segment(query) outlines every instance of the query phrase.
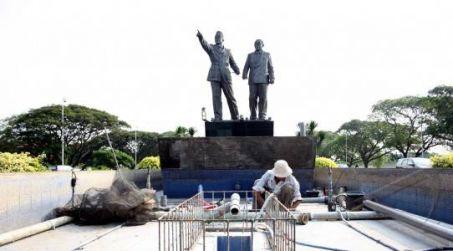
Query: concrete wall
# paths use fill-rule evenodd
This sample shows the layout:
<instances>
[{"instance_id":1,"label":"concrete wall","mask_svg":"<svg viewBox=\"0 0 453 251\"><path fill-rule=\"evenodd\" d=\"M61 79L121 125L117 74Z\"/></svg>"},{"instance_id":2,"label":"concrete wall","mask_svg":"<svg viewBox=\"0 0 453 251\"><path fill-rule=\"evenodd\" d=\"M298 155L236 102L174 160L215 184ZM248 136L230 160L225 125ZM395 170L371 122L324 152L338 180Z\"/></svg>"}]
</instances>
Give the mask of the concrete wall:
<instances>
[{"instance_id":1,"label":"concrete wall","mask_svg":"<svg viewBox=\"0 0 453 251\"><path fill-rule=\"evenodd\" d=\"M351 168L347 169L333 169L333 184L336 189L340 186L346 186L349 191L364 192L367 198L372 199L389 206L397 208L426 217L453 224L453 170L443 169L376 169ZM314 172L314 185L319 187L328 186L328 168L316 168Z\"/></svg>"},{"instance_id":2,"label":"concrete wall","mask_svg":"<svg viewBox=\"0 0 453 251\"><path fill-rule=\"evenodd\" d=\"M239 190L251 190L254 181L262 176L266 170L260 169L234 170L192 170L170 169L163 169L162 172L163 179L164 193L171 198L187 198L192 196L198 192L198 185L203 183L203 189L206 191L214 190L215 191L236 190L235 185L237 184L241 185ZM300 190L303 192L313 187L313 173L314 169L294 169L293 174L298 180L300 184Z\"/></svg>"},{"instance_id":3,"label":"concrete wall","mask_svg":"<svg viewBox=\"0 0 453 251\"><path fill-rule=\"evenodd\" d=\"M71 176L71 172L47 172L45 173L22 173L0 174L0 233L5 232L25 226L41 222L52 216L52 210L67 203L71 198L71 189L70 184ZM86 172L77 172L77 178L76 193L82 193L91 187L108 188L111 184L115 175L115 171L90 171ZM136 170L127 174L128 179L133 181L140 187L145 187L147 170ZM162 189L160 172L154 172L152 175L152 183L155 188Z\"/></svg>"}]
</instances>

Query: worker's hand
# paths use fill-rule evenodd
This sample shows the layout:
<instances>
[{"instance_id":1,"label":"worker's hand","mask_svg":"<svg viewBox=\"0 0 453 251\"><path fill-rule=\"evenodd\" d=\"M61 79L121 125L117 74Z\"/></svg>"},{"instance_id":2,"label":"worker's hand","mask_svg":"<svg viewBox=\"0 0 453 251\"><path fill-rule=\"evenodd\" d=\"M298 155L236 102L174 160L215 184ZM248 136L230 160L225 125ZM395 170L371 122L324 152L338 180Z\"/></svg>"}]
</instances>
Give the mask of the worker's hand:
<instances>
[{"instance_id":1,"label":"worker's hand","mask_svg":"<svg viewBox=\"0 0 453 251\"><path fill-rule=\"evenodd\" d=\"M274 84L274 79L273 78L269 80L270 85L271 84Z\"/></svg>"},{"instance_id":2,"label":"worker's hand","mask_svg":"<svg viewBox=\"0 0 453 251\"><path fill-rule=\"evenodd\" d=\"M246 80L244 79L247 79L247 77L248 76L244 75L243 74L242 79Z\"/></svg>"},{"instance_id":3,"label":"worker's hand","mask_svg":"<svg viewBox=\"0 0 453 251\"><path fill-rule=\"evenodd\" d=\"M293 202L290 208L291 209L296 209L302 201L300 200Z\"/></svg>"},{"instance_id":4,"label":"worker's hand","mask_svg":"<svg viewBox=\"0 0 453 251\"><path fill-rule=\"evenodd\" d=\"M237 75L240 75L240 71L238 71L234 73Z\"/></svg>"}]
</instances>

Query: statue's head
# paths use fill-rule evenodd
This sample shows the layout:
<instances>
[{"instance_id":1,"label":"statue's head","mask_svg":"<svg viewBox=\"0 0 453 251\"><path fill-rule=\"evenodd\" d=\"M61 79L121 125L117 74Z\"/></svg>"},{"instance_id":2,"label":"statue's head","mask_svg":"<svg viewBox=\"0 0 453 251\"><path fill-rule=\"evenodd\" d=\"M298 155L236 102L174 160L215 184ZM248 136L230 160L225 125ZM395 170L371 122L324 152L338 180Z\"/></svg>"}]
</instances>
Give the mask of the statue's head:
<instances>
[{"instance_id":1,"label":"statue's head","mask_svg":"<svg viewBox=\"0 0 453 251\"><path fill-rule=\"evenodd\" d=\"M262 40L261 39L257 39L254 44L255 48L257 51L261 51L264 46L264 44Z\"/></svg>"},{"instance_id":2,"label":"statue's head","mask_svg":"<svg viewBox=\"0 0 453 251\"><path fill-rule=\"evenodd\" d=\"M221 31L217 31L215 35L215 43L218 44L222 44L224 40L223 33Z\"/></svg>"}]
</instances>

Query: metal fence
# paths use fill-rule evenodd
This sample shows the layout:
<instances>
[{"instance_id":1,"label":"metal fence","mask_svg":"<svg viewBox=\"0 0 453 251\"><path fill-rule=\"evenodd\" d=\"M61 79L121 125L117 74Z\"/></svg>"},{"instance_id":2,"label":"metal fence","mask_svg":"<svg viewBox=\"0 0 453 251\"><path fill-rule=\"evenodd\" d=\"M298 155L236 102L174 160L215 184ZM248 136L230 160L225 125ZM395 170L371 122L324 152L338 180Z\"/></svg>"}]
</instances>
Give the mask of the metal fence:
<instances>
[{"instance_id":1,"label":"metal fence","mask_svg":"<svg viewBox=\"0 0 453 251\"><path fill-rule=\"evenodd\" d=\"M275 197L271 197L262 212L253 208L254 201L252 191L207 191L198 193L192 197L182 202L158 220L159 230L159 250L166 251L177 251L190 250L197 244L200 249L206 250L206 232L214 233L218 236L226 237L226 250L235 250L235 247L230 247L230 238L235 238L231 236L248 236L247 250L253 250L254 232L258 230L265 232L269 243L269 248L273 250L286 250L290 251L295 250L295 228L296 220L288 209L282 204ZM240 213L233 217L224 207L222 201L226 202L233 192L241 195L241 204Z\"/></svg>"},{"instance_id":2,"label":"metal fence","mask_svg":"<svg viewBox=\"0 0 453 251\"><path fill-rule=\"evenodd\" d=\"M264 219L267 226L271 228L269 231L272 234L269 234L269 240L272 250L281 251L290 251L295 250L295 231L296 219L288 208L285 207L276 197L272 197L271 203L267 203L264 207Z\"/></svg>"}]
</instances>

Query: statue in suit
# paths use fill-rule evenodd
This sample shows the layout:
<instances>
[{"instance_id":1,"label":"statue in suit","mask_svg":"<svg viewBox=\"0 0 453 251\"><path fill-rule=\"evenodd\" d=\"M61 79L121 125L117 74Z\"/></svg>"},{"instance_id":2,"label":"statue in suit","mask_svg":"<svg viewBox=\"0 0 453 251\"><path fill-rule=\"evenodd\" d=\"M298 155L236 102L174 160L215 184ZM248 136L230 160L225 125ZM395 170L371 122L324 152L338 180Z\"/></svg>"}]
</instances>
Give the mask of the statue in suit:
<instances>
[{"instance_id":1,"label":"statue in suit","mask_svg":"<svg viewBox=\"0 0 453 251\"><path fill-rule=\"evenodd\" d=\"M238 110L237 103L234 97L232 86L232 77L229 68L230 66L237 75L239 75L240 71L232 55L230 50L225 48L223 44L224 39L221 31L217 31L215 35L215 44L210 44L205 41L202 34L198 30L197 36L203 49L205 50L209 57L211 62L211 67L210 67L207 80L211 82L212 96L213 100L214 118L216 120L222 120L222 107L221 92L223 91L227 101L232 120L238 120Z\"/></svg>"},{"instance_id":2,"label":"statue in suit","mask_svg":"<svg viewBox=\"0 0 453 251\"><path fill-rule=\"evenodd\" d=\"M254 44L255 48L254 52L249 54L246 61L243 71L242 79L247 79L248 72L249 74L248 78L249 88L249 105L251 114L250 117L251 120L257 120L257 114L256 110L258 105L258 118L262 120L266 119L267 107L267 93L268 85L274 83L274 72L271 58L270 53L263 51L264 42L260 39L257 39Z\"/></svg>"}]
</instances>

